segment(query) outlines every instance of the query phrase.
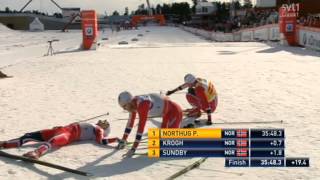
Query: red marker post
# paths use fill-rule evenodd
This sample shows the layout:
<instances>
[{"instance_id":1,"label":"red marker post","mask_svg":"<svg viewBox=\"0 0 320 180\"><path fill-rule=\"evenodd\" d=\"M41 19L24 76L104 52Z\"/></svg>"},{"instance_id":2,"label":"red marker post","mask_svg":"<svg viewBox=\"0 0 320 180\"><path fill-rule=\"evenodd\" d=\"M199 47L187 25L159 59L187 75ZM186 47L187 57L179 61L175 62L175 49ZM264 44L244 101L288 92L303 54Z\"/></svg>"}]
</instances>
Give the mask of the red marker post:
<instances>
[{"instance_id":1,"label":"red marker post","mask_svg":"<svg viewBox=\"0 0 320 180\"><path fill-rule=\"evenodd\" d=\"M297 45L296 33L297 29L297 19L300 8L299 4L283 4L281 8L280 6L279 13L279 24L280 32L282 40L286 41L287 44L292 46Z\"/></svg>"},{"instance_id":2,"label":"red marker post","mask_svg":"<svg viewBox=\"0 0 320 180\"><path fill-rule=\"evenodd\" d=\"M96 49L97 42L98 36L98 29L97 16L95 11L93 10L87 10L81 12L82 25L83 39L83 46L82 44L83 49L87 50L92 49Z\"/></svg>"}]
</instances>

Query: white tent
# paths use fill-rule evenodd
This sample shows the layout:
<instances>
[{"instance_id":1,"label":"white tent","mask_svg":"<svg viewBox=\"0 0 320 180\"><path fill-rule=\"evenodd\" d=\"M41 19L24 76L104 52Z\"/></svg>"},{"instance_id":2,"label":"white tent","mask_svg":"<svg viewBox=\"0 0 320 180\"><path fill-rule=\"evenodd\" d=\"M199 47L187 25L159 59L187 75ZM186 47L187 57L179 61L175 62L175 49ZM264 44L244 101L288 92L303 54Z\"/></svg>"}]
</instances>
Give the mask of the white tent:
<instances>
[{"instance_id":1,"label":"white tent","mask_svg":"<svg viewBox=\"0 0 320 180\"><path fill-rule=\"evenodd\" d=\"M41 21L36 17L29 25L29 30L32 31L44 31L44 26L42 22L41 24Z\"/></svg>"}]
</instances>

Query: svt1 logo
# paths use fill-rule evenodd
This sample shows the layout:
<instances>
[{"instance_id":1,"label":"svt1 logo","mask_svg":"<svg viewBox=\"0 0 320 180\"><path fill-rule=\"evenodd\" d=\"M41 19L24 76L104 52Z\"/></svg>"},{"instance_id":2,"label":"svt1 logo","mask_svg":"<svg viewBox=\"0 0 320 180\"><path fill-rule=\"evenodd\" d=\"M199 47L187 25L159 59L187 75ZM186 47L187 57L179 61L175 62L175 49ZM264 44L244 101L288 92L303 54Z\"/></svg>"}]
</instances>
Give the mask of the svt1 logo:
<instances>
[{"instance_id":1,"label":"svt1 logo","mask_svg":"<svg viewBox=\"0 0 320 180\"><path fill-rule=\"evenodd\" d=\"M281 8L282 8L286 11L288 12L292 11L295 12L299 12L300 8L300 4L298 3L294 4L296 3L291 3L293 4L283 4Z\"/></svg>"}]
</instances>

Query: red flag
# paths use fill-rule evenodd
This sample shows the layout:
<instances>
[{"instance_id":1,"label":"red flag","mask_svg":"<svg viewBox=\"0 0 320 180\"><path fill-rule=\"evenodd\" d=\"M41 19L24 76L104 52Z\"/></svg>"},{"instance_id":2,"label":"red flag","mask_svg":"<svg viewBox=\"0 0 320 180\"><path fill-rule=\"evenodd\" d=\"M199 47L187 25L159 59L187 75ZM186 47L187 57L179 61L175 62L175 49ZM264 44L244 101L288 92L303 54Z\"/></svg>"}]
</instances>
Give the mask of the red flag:
<instances>
[{"instance_id":1,"label":"red flag","mask_svg":"<svg viewBox=\"0 0 320 180\"><path fill-rule=\"evenodd\" d=\"M237 147L247 147L248 145L248 140L240 139L241 140L237 140Z\"/></svg>"},{"instance_id":2,"label":"red flag","mask_svg":"<svg viewBox=\"0 0 320 180\"><path fill-rule=\"evenodd\" d=\"M237 149L236 156L239 157L247 157L248 155L248 149L244 148L239 148L241 149Z\"/></svg>"},{"instance_id":3,"label":"red flag","mask_svg":"<svg viewBox=\"0 0 320 180\"><path fill-rule=\"evenodd\" d=\"M240 129L236 130L236 137L239 138L247 138L248 136L248 130L246 129Z\"/></svg>"}]
</instances>

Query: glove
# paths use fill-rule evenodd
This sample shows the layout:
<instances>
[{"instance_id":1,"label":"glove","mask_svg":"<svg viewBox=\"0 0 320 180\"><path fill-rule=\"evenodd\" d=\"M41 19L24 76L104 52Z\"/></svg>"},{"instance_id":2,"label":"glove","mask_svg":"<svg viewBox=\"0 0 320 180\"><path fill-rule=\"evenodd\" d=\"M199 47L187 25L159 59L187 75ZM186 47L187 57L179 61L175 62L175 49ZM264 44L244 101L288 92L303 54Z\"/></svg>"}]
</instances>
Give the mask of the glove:
<instances>
[{"instance_id":1,"label":"glove","mask_svg":"<svg viewBox=\"0 0 320 180\"><path fill-rule=\"evenodd\" d=\"M118 149L124 149L127 143L127 141L125 140L119 140L119 142L117 148Z\"/></svg>"},{"instance_id":2,"label":"glove","mask_svg":"<svg viewBox=\"0 0 320 180\"><path fill-rule=\"evenodd\" d=\"M172 90L171 92L170 90L166 92L166 96L168 96L174 93L175 91Z\"/></svg>"},{"instance_id":3,"label":"glove","mask_svg":"<svg viewBox=\"0 0 320 180\"><path fill-rule=\"evenodd\" d=\"M136 149L133 148L129 150L126 154L122 155L123 158L131 158L134 154L136 150Z\"/></svg>"}]
</instances>

